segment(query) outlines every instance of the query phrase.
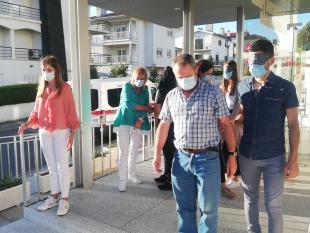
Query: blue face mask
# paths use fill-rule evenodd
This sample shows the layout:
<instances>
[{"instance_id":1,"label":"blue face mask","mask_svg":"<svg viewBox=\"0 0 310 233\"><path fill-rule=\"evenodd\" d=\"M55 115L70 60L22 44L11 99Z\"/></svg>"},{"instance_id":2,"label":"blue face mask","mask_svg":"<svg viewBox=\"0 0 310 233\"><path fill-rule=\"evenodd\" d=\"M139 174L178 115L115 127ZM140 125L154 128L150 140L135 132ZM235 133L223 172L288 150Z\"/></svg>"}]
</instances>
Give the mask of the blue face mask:
<instances>
[{"instance_id":1,"label":"blue face mask","mask_svg":"<svg viewBox=\"0 0 310 233\"><path fill-rule=\"evenodd\" d=\"M189 77L177 78L177 82L180 87L184 90L189 90L193 89L196 85L197 84L197 80L195 76L191 76Z\"/></svg>"},{"instance_id":2,"label":"blue face mask","mask_svg":"<svg viewBox=\"0 0 310 233\"><path fill-rule=\"evenodd\" d=\"M232 76L233 71L232 73L232 71L228 72L227 71L223 73L224 79L229 80L231 80Z\"/></svg>"},{"instance_id":3,"label":"blue face mask","mask_svg":"<svg viewBox=\"0 0 310 233\"><path fill-rule=\"evenodd\" d=\"M264 66L265 65L251 64L249 66L249 70L252 76L253 76L257 79L262 79L263 77L267 72L267 71Z\"/></svg>"},{"instance_id":4,"label":"blue face mask","mask_svg":"<svg viewBox=\"0 0 310 233\"><path fill-rule=\"evenodd\" d=\"M201 80L205 82L209 82L211 80L211 76L209 75L207 75L201 78Z\"/></svg>"},{"instance_id":5,"label":"blue face mask","mask_svg":"<svg viewBox=\"0 0 310 233\"><path fill-rule=\"evenodd\" d=\"M140 88L144 85L145 81L143 80L137 80L136 78L135 82L135 86L139 88Z\"/></svg>"}]
</instances>

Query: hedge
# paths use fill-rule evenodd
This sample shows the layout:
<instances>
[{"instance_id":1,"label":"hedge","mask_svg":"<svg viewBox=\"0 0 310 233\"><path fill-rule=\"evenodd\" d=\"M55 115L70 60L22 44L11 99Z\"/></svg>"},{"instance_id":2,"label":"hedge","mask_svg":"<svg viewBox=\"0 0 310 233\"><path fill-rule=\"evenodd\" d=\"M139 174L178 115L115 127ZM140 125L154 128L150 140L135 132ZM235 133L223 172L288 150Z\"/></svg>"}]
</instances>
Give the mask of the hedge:
<instances>
[{"instance_id":1,"label":"hedge","mask_svg":"<svg viewBox=\"0 0 310 233\"><path fill-rule=\"evenodd\" d=\"M18 85L4 86L0 87L0 106L9 105L11 105L23 103L27 103L34 102L35 100L36 95L37 91L37 84L20 84Z\"/></svg>"}]
</instances>

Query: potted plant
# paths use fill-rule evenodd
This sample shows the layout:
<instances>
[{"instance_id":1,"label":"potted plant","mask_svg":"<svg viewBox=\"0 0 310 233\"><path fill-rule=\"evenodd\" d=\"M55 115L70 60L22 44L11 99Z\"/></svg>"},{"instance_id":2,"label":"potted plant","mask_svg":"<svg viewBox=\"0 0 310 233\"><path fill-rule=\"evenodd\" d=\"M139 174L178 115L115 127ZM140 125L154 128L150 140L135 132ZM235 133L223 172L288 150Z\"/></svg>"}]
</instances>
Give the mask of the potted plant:
<instances>
[{"instance_id":1,"label":"potted plant","mask_svg":"<svg viewBox=\"0 0 310 233\"><path fill-rule=\"evenodd\" d=\"M20 205L23 201L23 191L22 182L20 178L15 177L11 176L8 176L1 180L0 181L0 211L7 209L11 207ZM28 181L26 184L26 197L28 201L30 198L30 184Z\"/></svg>"}]
</instances>

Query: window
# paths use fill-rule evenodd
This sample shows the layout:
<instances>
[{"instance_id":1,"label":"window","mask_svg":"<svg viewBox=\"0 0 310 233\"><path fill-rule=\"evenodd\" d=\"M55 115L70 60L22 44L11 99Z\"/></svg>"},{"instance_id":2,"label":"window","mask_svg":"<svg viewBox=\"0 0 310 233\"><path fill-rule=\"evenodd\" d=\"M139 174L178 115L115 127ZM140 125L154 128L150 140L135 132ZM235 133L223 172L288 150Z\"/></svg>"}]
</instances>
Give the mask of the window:
<instances>
[{"instance_id":1,"label":"window","mask_svg":"<svg viewBox=\"0 0 310 233\"><path fill-rule=\"evenodd\" d=\"M195 39L195 50L199 50L203 49L203 39Z\"/></svg>"},{"instance_id":2,"label":"window","mask_svg":"<svg viewBox=\"0 0 310 233\"><path fill-rule=\"evenodd\" d=\"M125 49L118 49L117 52L117 62L126 62L127 60L127 50Z\"/></svg>"},{"instance_id":3,"label":"window","mask_svg":"<svg viewBox=\"0 0 310 233\"><path fill-rule=\"evenodd\" d=\"M168 28L168 32L167 30L168 37L173 37L173 31L169 29Z\"/></svg>"},{"instance_id":4,"label":"window","mask_svg":"<svg viewBox=\"0 0 310 233\"><path fill-rule=\"evenodd\" d=\"M202 54L194 54L195 61L196 60L201 60L203 58Z\"/></svg>"},{"instance_id":5,"label":"window","mask_svg":"<svg viewBox=\"0 0 310 233\"><path fill-rule=\"evenodd\" d=\"M168 49L167 52L167 57L171 57L171 49Z\"/></svg>"},{"instance_id":6,"label":"window","mask_svg":"<svg viewBox=\"0 0 310 233\"><path fill-rule=\"evenodd\" d=\"M220 40L218 40L218 46L222 46L222 41Z\"/></svg>"},{"instance_id":7,"label":"window","mask_svg":"<svg viewBox=\"0 0 310 233\"><path fill-rule=\"evenodd\" d=\"M96 110L99 106L99 102L98 104L99 99L98 90L96 89L91 89L91 111L92 111Z\"/></svg>"},{"instance_id":8,"label":"window","mask_svg":"<svg viewBox=\"0 0 310 233\"><path fill-rule=\"evenodd\" d=\"M122 89L123 88L116 88L114 89L109 89L107 92L108 100L108 104L112 107L118 107L120 102L120 97Z\"/></svg>"},{"instance_id":9,"label":"window","mask_svg":"<svg viewBox=\"0 0 310 233\"><path fill-rule=\"evenodd\" d=\"M163 56L163 52L162 54L163 50L164 49L158 48L156 50L156 55L159 56Z\"/></svg>"}]
</instances>

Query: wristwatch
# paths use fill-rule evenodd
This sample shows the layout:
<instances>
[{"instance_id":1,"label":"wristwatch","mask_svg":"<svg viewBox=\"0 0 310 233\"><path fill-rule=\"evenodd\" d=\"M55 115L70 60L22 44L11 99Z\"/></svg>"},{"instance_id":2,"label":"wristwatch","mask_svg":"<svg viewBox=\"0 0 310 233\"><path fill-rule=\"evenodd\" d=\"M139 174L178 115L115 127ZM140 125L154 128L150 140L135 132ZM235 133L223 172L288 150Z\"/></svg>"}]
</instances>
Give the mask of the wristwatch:
<instances>
[{"instance_id":1,"label":"wristwatch","mask_svg":"<svg viewBox=\"0 0 310 233\"><path fill-rule=\"evenodd\" d=\"M237 152L228 152L229 157L230 156L237 157L237 155L238 157Z\"/></svg>"}]
</instances>

